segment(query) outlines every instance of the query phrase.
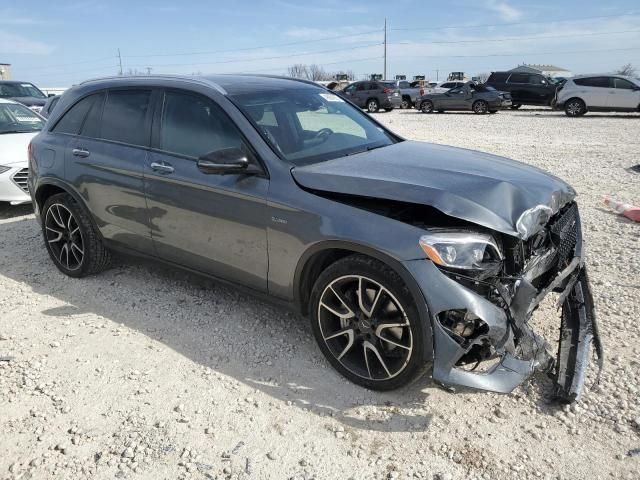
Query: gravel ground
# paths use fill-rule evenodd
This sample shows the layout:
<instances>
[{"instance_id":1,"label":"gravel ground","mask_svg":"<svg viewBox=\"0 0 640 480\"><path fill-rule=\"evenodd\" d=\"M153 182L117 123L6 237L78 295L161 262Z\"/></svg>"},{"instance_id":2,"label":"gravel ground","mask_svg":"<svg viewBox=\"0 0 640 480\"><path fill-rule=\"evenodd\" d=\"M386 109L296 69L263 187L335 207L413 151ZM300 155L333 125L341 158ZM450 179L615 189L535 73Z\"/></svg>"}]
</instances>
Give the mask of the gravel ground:
<instances>
[{"instance_id":1,"label":"gravel ground","mask_svg":"<svg viewBox=\"0 0 640 480\"><path fill-rule=\"evenodd\" d=\"M587 392L580 403L565 408L550 401L550 381L539 377L507 396L464 390L453 395L436 387L426 378L403 390L381 394L355 387L333 372L316 347L306 321L270 305L189 274L130 259L120 259L110 271L81 281L62 276L49 261L38 229L27 207L0 208L0 355L14 358L0 363L0 479L52 478L341 479L505 479L640 478L640 346L638 339L640 280L640 226L607 211L601 204L601 194L612 193L640 204L640 175L625 170L638 162L640 115L590 115L576 120L549 111L529 109L486 116L462 113L425 115L410 110L379 114L375 117L406 137L503 154L543 168L569 181L579 192L592 280L608 363L600 384ZM557 334L558 315L550 298L535 315L536 325L553 340Z\"/></svg>"}]
</instances>

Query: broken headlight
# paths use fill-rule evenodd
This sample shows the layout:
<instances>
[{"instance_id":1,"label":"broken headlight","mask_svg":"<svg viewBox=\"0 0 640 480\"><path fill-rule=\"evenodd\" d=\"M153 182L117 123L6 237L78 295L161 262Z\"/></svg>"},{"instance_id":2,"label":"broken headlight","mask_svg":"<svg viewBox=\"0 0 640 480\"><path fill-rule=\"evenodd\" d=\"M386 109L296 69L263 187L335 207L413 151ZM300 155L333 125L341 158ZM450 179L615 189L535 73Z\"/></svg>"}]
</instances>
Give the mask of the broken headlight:
<instances>
[{"instance_id":1,"label":"broken headlight","mask_svg":"<svg viewBox=\"0 0 640 480\"><path fill-rule=\"evenodd\" d=\"M435 264L445 267L467 270L485 270L493 267L502 261L503 256L494 238L490 234L462 231L449 231L445 232L436 232L428 233L420 237L419 244L423 251Z\"/></svg>"}]
</instances>

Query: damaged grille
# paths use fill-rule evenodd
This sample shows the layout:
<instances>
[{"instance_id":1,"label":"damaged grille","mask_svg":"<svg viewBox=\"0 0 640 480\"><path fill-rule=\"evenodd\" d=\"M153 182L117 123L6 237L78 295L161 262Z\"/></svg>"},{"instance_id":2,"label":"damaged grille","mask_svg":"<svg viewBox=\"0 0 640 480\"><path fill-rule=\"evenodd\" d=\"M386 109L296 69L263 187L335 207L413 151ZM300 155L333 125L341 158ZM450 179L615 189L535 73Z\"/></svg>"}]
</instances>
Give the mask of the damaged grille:
<instances>
[{"instance_id":1,"label":"damaged grille","mask_svg":"<svg viewBox=\"0 0 640 480\"><path fill-rule=\"evenodd\" d=\"M557 252L545 262L550 266L554 265L561 269L568 265L573 258L580 233L580 227L578 207L576 203L571 203L558 213L550 220L545 229L526 241L522 241L511 238L504 238L505 267L506 273L513 275L519 275L527 268L533 258L543 254L552 248ZM539 280L544 284L544 279Z\"/></svg>"},{"instance_id":2,"label":"damaged grille","mask_svg":"<svg viewBox=\"0 0 640 480\"><path fill-rule=\"evenodd\" d=\"M561 268L567 265L573 257L579 233L579 221L577 204L574 203L563 211L557 219L550 224L549 231L552 242L557 250L557 259L558 263Z\"/></svg>"}]
</instances>

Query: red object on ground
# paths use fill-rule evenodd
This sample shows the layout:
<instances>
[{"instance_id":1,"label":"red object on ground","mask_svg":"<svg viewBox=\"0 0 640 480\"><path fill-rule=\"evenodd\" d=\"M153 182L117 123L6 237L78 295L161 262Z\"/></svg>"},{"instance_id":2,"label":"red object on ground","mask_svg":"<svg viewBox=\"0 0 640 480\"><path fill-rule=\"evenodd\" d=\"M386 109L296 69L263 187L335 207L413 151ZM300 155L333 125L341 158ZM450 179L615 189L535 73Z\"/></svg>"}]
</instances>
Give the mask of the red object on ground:
<instances>
[{"instance_id":1,"label":"red object on ground","mask_svg":"<svg viewBox=\"0 0 640 480\"><path fill-rule=\"evenodd\" d=\"M628 218L636 222L640 222L640 208L638 207L631 207L623 212L623 215Z\"/></svg>"},{"instance_id":2,"label":"red object on ground","mask_svg":"<svg viewBox=\"0 0 640 480\"><path fill-rule=\"evenodd\" d=\"M603 198L605 205L611 208L617 213L622 215L631 220L636 222L640 222L640 207L633 206L629 204L616 200L606 194Z\"/></svg>"}]
</instances>

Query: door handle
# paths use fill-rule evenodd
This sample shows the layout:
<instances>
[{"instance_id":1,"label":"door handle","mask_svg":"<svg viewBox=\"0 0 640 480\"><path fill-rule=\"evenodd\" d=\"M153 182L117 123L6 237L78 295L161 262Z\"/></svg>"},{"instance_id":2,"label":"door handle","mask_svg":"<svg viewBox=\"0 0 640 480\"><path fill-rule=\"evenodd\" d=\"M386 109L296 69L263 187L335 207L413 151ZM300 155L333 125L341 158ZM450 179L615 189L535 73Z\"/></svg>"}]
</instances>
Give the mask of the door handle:
<instances>
[{"instance_id":1,"label":"door handle","mask_svg":"<svg viewBox=\"0 0 640 480\"><path fill-rule=\"evenodd\" d=\"M89 157L90 153L89 151L81 148L75 148L72 150L72 154L75 156L83 158Z\"/></svg>"},{"instance_id":2,"label":"door handle","mask_svg":"<svg viewBox=\"0 0 640 480\"><path fill-rule=\"evenodd\" d=\"M152 162L150 165L151 169L159 173L166 174L170 174L174 172L174 167L164 162Z\"/></svg>"}]
</instances>

